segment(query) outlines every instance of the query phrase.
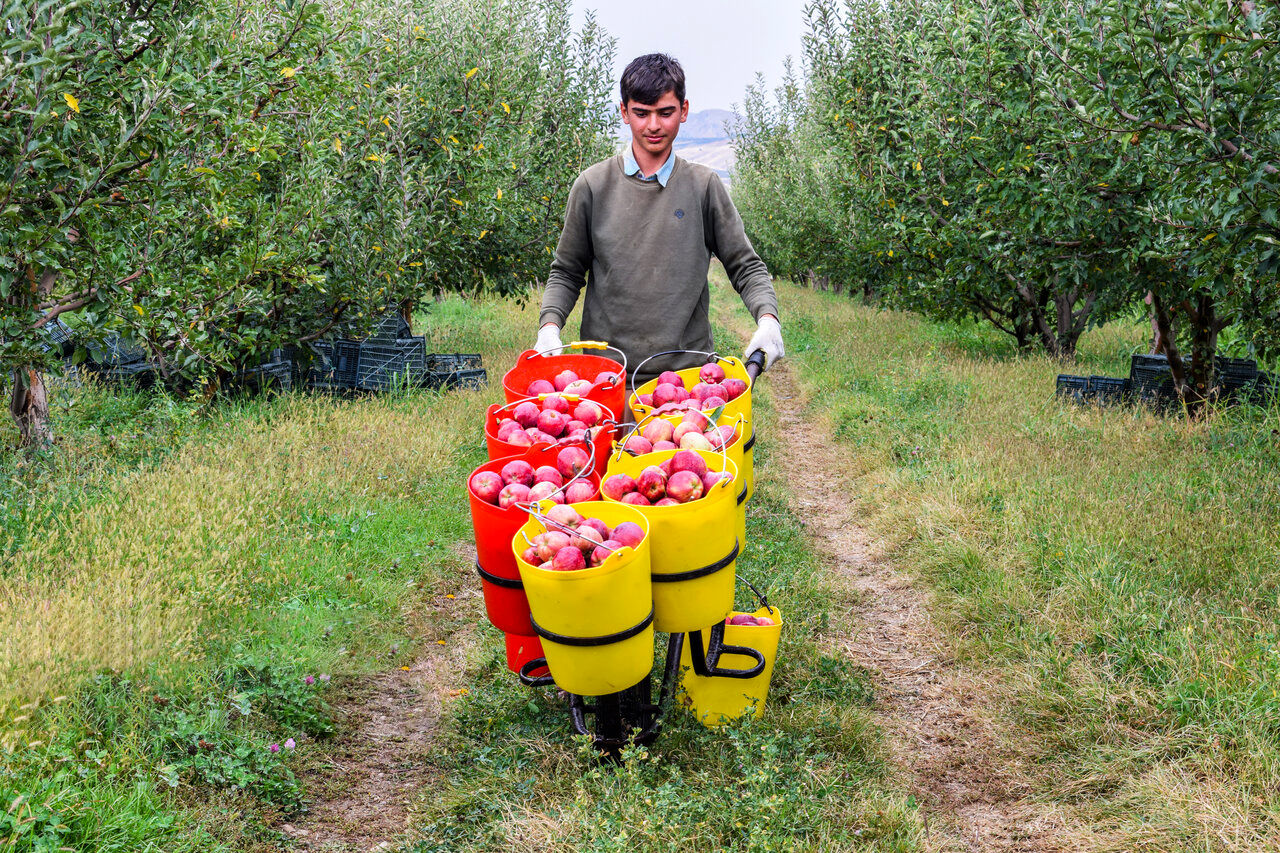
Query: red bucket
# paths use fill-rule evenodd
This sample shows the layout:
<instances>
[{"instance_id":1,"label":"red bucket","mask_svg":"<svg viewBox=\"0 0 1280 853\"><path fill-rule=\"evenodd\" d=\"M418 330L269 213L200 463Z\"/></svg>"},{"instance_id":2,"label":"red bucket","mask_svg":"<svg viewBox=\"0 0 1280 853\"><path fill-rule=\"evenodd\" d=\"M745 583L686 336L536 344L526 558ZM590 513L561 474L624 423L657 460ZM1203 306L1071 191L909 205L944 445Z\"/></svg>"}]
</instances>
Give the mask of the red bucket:
<instances>
[{"instance_id":1,"label":"red bucket","mask_svg":"<svg viewBox=\"0 0 1280 853\"><path fill-rule=\"evenodd\" d=\"M490 461L511 456L518 456L532 449L508 443L497 438L497 431L500 420L509 416L518 403L532 398L525 397L515 402L503 405L493 404L488 408L484 429L487 451ZM597 472L603 472L607 465L614 438L614 430L611 425L617 419L614 411L606 404L598 400L593 400L605 409L606 427L599 430L592 441L594 458ZM572 443L577 440L560 439L555 445L539 444L534 447L541 448L554 447L557 451L565 442ZM570 395L560 395L571 400L575 398ZM554 455L551 462L546 464L554 464Z\"/></svg>"},{"instance_id":2,"label":"red bucket","mask_svg":"<svg viewBox=\"0 0 1280 853\"><path fill-rule=\"evenodd\" d=\"M601 372L615 373L618 381L596 384L584 397L601 404L617 415L625 411L626 379L626 365L603 356L562 354L554 356L543 356L534 350L527 350L517 357L515 366L505 374L502 382L507 403L514 403L532 396L528 390L530 384L537 379L551 380L564 370L571 370L583 379L592 380ZM606 343L581 341L568 344L566 348L610 348Z\"/></svg>"},{"instance_id":3,"label":"red bucket","mask_svg":"<svg viewBox=\"0 0 1280 853\"><path fill-rule=\"evenodd\" d=\"M507 666L511 672L519 673L522 666L530 661L545 657L540 638L536 636L526 636L517 634L507 633L505 637ZM543 667L529 673L533 678L548 674L547 668Z\"/></svg>"},{"instance_id":4,"label":"red bucket","mask_svg":"<svg viewBox=\"0 0 1280 853\"><path fill-rule=\"evenodd\" d=\"M520 448L520 452L482 464L467 476L467 488L477 554L477 570L480 574L487 615L494 626L505 632L527 636L536 634L529 620L529 607L512 550L512 539L529 518L527 512L516 506L504 508L487 503L476 496L470 489L471 478L481 471L501 472L502 466L515 459L523 459L535 468L545 465L555 465L557 455L564 445L543 445L531 448ZM598 488L604 468L600 466L585 476ZM581 441L565 443L582 446Z\"/></svg>"}]
</instances>

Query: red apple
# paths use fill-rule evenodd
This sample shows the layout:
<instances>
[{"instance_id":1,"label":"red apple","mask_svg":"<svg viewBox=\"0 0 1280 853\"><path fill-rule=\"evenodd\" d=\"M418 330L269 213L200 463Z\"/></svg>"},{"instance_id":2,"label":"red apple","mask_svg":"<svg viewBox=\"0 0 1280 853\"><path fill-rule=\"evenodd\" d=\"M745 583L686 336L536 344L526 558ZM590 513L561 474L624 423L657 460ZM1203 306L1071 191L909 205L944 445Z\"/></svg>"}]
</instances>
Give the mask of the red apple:
<instances>
[{"instance_id":1,"label":"red apple","mask_svg":"<svg viewBox=\"0 0 1280 853\"><path fill-rule=\"evenodd\" d=\"M585 524L579 526L577 534L570 539L570 545L579 548L586 555L590 555L594 548L604 541L604 537L596 529L589 527Z\"/></svg>"},{"instance_id":2,"label":"red apple","mask_svg":"<svg viewBox=\"0 0 1280 853\"><path fill-rule=\"evenodd\" d=\"M658 384L666 383L683 389L685 384L682 376L678 373L674 371L663 371L658 378Z\"/></svg>"},{"instance_id":3,"label":"red apple","mask_svg":"<svg viewBox=\"0 0 1280 853\"><path fill-rule=\"evenodd\" d=\"M702 401L701 408L706 411L713 411L726 405L726 400L718 396L709 396Z\"/></svg>"},{"instance_id":4,"label":"red apple","mask_svg":"<svg viewBox=\"0 0 1280 853\"><path fill-rule=\"evenodd\" d=\"M643 506L652 506L651 502L638 492L629 492L623 496L621 503L630 505Z\"/></svg>"},{"instance_id":5,"label":"red apple","mask_svg":"<svg viewBox=\"0 0 1280 853\"><path fill-rule=\"evenodd\" d=\"M640 435L632 434L626 441L624 445L625 449L637 455L642 455L652 452L653 447L649 440Z\"/></svg>"},{"instance_id":6,"label":"red apple","mask_svg":"<svg viewBox=\"0 0 1280 853\"><path fill-rule=\"evenodd\" d=\"M580 378L573 370L567 369L555 375L552 381L555 391L559 392L564 390L571 383L576 381Z\"/></svg>"},{"instance_id":7,"label":"red apple","mask_svg":"<svg viewBox=\"0 0 1280 853\"><path fill-rule=\"evenodd\" d=\"M570 412L571 407L568 401L564 397L557 394L553 394L545 398L542 402L542 411L555 411L567 416Z\"/></svg>"},{"instance_id":8,"label":"red apple","mask_svg":"<svg viewBox=\"0 0 1280 853\"><path fill-rule=\"evenodd\" d=\"M531 401L525 401L518 404L512 412L513 418L518 422L521 427L528 428L535 425L539 414L541 410L539 406Z\"/></svg>"},{"instance_id":9,"label":"red apple","mask_svg":"<svg viewBox=\"0 0 1280 853\"><path fill-rule=\"evenodd\" d=\"M552 559L557 551L568 546L570 538L568 534L555 530L550 530L536 536L533 541L540 559L545 561Z\"/></svg>"},{"instance_id":10,"label":"red apple","mask_svg":"<svg viewBox=\"0 0 1280 853\"><path fill-rule=\"evenodd\" d=\"M531 501L552 500L555 504L564 503L564 498L557 485L546 481L542 481L534 484L529 491L529 497Z\"/></svg>"},{"instance_id":11,"label":"red apple","mask_svg":"<svg viewBox=\"0 0 1280 853\"><path fill-rule=\"evenodd\" d=\"M638 492L649 501L655 501L665 496L666 492L666 477L658 466L648 466L641 471L639 476L636 480Z\"/></svg>"},{"instance_id":12,"label":"red apple","mask_svg":"<svg viewBox=\"0 0 1280 853\"><path fill-rule=\"evenodd\" d=\"M535 566L542 562L541 558L538 556L536 547L528 547L521 554L521 558L524 562Z\"/></svg>"},{"instance_id":13,"label":"red apple","mask_svg":"<svg viewBox=\"0 0 1280 853\"><path fill-rule=\"evenodd\" d=\"M660 441L673 441L672 435L675 427L668 421L660 418L650 421L641 431L641 435L655 445Z\"/></svg>"},{"instance_id":14,"label":"red apple","mask_svg":"<svg viewBox=\"0 0 1280 853\"><path fill-rule=\"evenodd\" d=\"M671 497L667 496L658 500L653 503L654 506L668 506L679 505L681 502Z\"/></svg>"},{"instance_id":15,"label":"red apple","mask_svg":"<svg viewBox=\"0 0 1280 853\"><path fill-rule=\"evenodd\" d=\"M681 470L671 475L666 484L667 494L680 503L686 503L694 501L703 496L703 485L701 477L691 471Z\"/></svg>"},{"instance_id":16,"label":"red apple","mask_svg":"<svg viewBox=\"0 0 1280 853\"><path fill-rule=\"evenodd\" d=\"M534 483L545 482L553 483L557 487L563 485L564 479L559 470L555 467L548 465L544 465L537 468L534 472Z\"/></svg>"},{"instance_id":17,"label":"red apple","mask_svg":"<svg viewBox=\"0 0 1280 853\"><path fill-rule=\"evenodd\" d=\"M606 478L602 484L602 492L607 498L617 501L621 501L625 495L636 491L636 481L626 474L616 474Z\"/></svg>"},{"instance_id":18,"label":"red apple","mask_svg":"<svg viewBox=\"0 0 1280 853\"><path fill-rule=\"evenodd\" d=\"M558 471L566 480L571 479L587 468L591 461L590 455L581 446L568 446L560 450L556 459L556 467Z\"/></svg>"},{"instance_id":19,"label":"red apple","mask_svg":"<svg viewBox=\"0 0 1280 853\"><path fill-rule=\"evenodd\" d=\"M646 406L652 406L653 402L652 393L647 394L638 394L637 398L640 403Z\"/></svg>"},{"instance_id":20,"label":"red apple","mask_svg":"<svg viewBox=\"0 0 1280 853\"><path fill-rule=\"evenodd\" d=\"M679 448L674 442L668 441L660 441L653 444L653 451L673 450Z\"/></svg>"},{"instance_id":21,"label":"red apple","mask_svg":"<svg viewBox=\"0 0 1280 853\"><path fill-rule=\"evenodd\" d=\"M601 519L588 517L584 519L580 527L591 527L601 534L602 541L610 538L611 532L607 524Z\"/></svg>"},{"instance_id":22,"label":"red apple","mask_svg":"<svg viewBox=\"0 0 1280 853\"><path fill-rule=\"evenodd\" d=\"M725 370L717 363L712 362L703 365L699 371L699 377L703 383L713 384L722 382L725 378Z\"/></svg>"},{"instance_id":23,"label":"red apple","mask_svg":"<svg viewBox=\"0 0 1280 853\"><path fill-rule=\"evenodd\" d=\"M747 391L747 383L743 380L739 378L728 378L722 382L726 392L725 399L730 401L740 396Z\"/></svg>"},{"instance_id":24,"label":"red apple","mask_svg":"<svg viewBox=\"0 0 1280 853\"><path fill-rule=\"evenodd\" d=\"M752 626L756 625L756 617L750 614L739 613L731 616L726 620L726 624L731 625L743 625ZM770 620L769 624L773 624Z\"/></svg>"},{"instance_id":25,"label":"red apple","mask_svg":"<svg viewBox=\"0 0 1280 853\"><path fill-rule=\"evenodd\" d=\"M527 396L534 397L546 393L552 393L556 390L552 382L544 379L534 379L527 388Z\"/></svg>"},{"instance_id":26,"label":"red apple","mask_svg":"<svg viewBox=\"0 0 1280 853\"><path fill-rule=\"evenodd\" d=\"M619 381L618 375L612 372L606 371L602 371L596 375L593 381L594 385L614 384Z\"/></svg>"},{"instance_id":27,"label":"red apple","mask_svg":"<svg viewBox=\"0 0 1280 853\"><path fill-rule=\"evenodd\" d=\"M534 470L531 464L524 460L516 459L505 464L501 470L501 476L504 484L518 483L527 487L532 486L535 480L534 475Z\"/></svg>"},{"instance_id":28,"label":"red apple","mask_svg":"<svg viewBox=\"0 0 1280 853\"><path fill-rule=\"evenodd\" d=\"M595 566L601 565L614 552L626 546L616 540L610 539L606 539L599 545L594 548L590 557L590 565Z\"/></svg>"},{"instance_id":29,"label":"red apple","mask_svg":"<svg viewBox=\"0 0 1280 853\"><path fill-rule=\"evenodd\" d=\"M670 459L670 470L672 474L684 470L691 471L697 475L699 479L707 473L706 461L697 453L688 449L677 451Z\"/></svg>"},{"instance_id":30,"label":"red apple","mask_svg":"<svg viewBox=\"0 0 1280 853\"><path fill-rule=\"evenodd\" d=\"M634 522L622 522L614 528L612 535L613 539L628 547L637 548L643 540L644 536L644 530L640 525Z\"/></svg>"},{"instance_id":31,"label":"red apple","mask_svg":"<svg viewBox=\"0 0 1280 853\"><path fill-rule=\"evenodd\" d=\"M720 471L708 471L702 478L704 494L709 494L714 485L721 480L728 480L732 482L732 477L728 472Z\"/></svg>"},{"instance_id":32,"label":"red apple","mask_svg":"<svg viewBox=\"0 0 1280 853\"><path fill-rule=\"evenodd\" d=\"M585 395L591 391L593 387L590 381L583 379L579 379L569 384L564 390L565 395L571 395L580 397Z\"/></svg>"},{"instance_id":33,"label":"red apple","mask_svg":"<svg viewBox=\"0 0 1280 853\"><path fill-rule=\"evenodd\" d=\"M563 414L554 410L545 410L539 415L538 422L538 429L547 434L553 437L558 437L564 432L567 421Z\"/></svg>"},{"instance_id":34,"label":"red apple","mask_svg":"<svg viewBox=\"0 0 1280 853\"><path fill-rule=\"evenodd\" d=\"M506 443L518 447L531 447L534 443L534 437L524 430L516 430L511 432L505 440Z\"/></svg>"},{"instance_id":35,"label":"red apple","mask_svg":"<svg viewBox=\"0 0 1280 853\"><path fill-rule=\"evenodd\" d=\"M529 502L529 487L519 483L512 483L503 487L499 494L498 505L503 508L508 508L517 503Z\"/></svg>"},{"instance_id":36,"label":"red apple","mask_svg":"<svg viewBox=\"0 0 1280 853\"><path fill-rule=\"evenodd\" d=\"M569 483L564 492L566 503L579 503L594 500L597 495L597 491L595 487L589 480L582 478L578 478Z\"/></svg>"},{"instance_id":37,"label":"red apple","mask_svg":"<svg viewBox=\"0 0 1280 853\"><path fill-rule=\"evenodd\" d=\"M513 419L505 419L500 422L496 431L496 436L499 441L506 442L515 431L522 429L521 425Z\"/></svg>"},{"instance_id":38,"label":"red apple","mask_svg":"<svg viewBox=\"0 0 1280 853\"><path fill-rule=\"evenodd\" d=\"M596 425L601 419L603 414L598 404L588 400L584 400L574 409L573 414L574 419L583 423L584 427L590 427Z\"/></svg>"},{"instance_id":39,"label":"red apple","mask_svg":"<svg viewBox=\"0 0 1280 853\"><path fill-rule=\"evenodd\" d=\"M694 423L686 422L682 422L674 428L672 437L668 439L679 446L684 436L692 432L701 433L704 428Z\"/></svg>"},{"instance_id":40,"label":"red apple","mask_svg":"<svg viewBox=\"0 0 1280 853\"><path fill-rule=\"evenodd\" d=\"M552 568L556 571L576 571L586 568L586 562L581 550L571 546L567 546L557 551L552 560Z\"/></svg>"},{"instance_id":41,"label":"red apple","mask_svg":"<svg viewBox=\"0 0 1280 853\"><path fill-rule=\"evenodd\" d=\"M471 491L481 500L493 505L497 505L499 494L505 484L498 473L491 471L479 471L471 478L470 485Z\"/></svg>"},{"instance_id":42,"label":"red apple","mask_svg":"<svg viewBox=\"0 0 1280 853\"><path fill-rule=\"evenodd\" d=\"M683 436L680 443L680 448L688 450L699 450L710 451L714 449L713 446L706 436L696 430L690 432Z\"/></svg>"},{"instance_id":43,"label":"red apple","mask_svg":"<svg viewBox=\"0 0 1280 853\"><path fill-rule=\"evenodd\" d=\"M564 527L576 529L582 523L583 518L579 512L571 506L566 505L554 506L545 514L549 520Z\"/></svg>"}]
</instances>

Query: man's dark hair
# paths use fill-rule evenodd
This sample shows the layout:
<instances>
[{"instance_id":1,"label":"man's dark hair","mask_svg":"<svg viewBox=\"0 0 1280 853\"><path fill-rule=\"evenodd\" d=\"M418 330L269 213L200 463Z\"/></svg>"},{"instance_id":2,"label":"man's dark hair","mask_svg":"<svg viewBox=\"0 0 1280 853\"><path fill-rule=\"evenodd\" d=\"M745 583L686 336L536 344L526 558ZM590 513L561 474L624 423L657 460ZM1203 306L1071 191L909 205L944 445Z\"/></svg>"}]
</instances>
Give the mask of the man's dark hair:
<instances>
[{"instance_id":1,"label":"man's dark hair","mask_svg":"<svg viewBox=\"0 0 1280 853\"><path fill-rule=\"evenodd\" d=\"M620 85L622 104L632 101L642 104L655 104L667 91L673 91L677 101L685 101L685 74L679 62L667 54L654 53L638 57L629 63L622 75Z\"/></svg>"}]
</instances>

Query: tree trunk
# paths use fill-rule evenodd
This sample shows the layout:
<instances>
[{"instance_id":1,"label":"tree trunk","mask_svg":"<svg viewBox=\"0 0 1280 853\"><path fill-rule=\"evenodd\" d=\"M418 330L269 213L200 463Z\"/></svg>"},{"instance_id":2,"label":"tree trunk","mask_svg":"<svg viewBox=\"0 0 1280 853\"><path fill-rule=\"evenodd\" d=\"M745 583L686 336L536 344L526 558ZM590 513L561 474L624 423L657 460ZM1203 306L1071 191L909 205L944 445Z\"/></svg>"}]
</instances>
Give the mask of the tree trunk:
<instances>
[{"instance_id":1,"label":"tree trunk","mask_svg":"<svg viewBox=\"0 0 1280 853\"><path fill-rule=\"evenodd\" d=\"M10 410L19 429L22 446L34 446L52 443L53 437L49 416L47 393L41 374L32 367L27 366L11 371L13 386L10 404Z\"/></svg>"},{"instance_id":2,"label":"tree trunk","mask_svg":"<svg viewBox=\"0 0 1280 853\"><path fill-rule=\"evenodd\" d=\"M1179 306L1185 315L1191 331L1191 356L1189 368L1182 357L1173 334L1172 313L1162 300L1157 292L1152 290L1152 303L1164 352L1168 359L1175 388L1190 417L1200 417L1205 410L1205 404L1211 401L1214 384L1214 361L1217 335L1226 324L1216 317L1216 306L1212 297L1206 294L1185 301Z\"/></svg>"}]
</instances>

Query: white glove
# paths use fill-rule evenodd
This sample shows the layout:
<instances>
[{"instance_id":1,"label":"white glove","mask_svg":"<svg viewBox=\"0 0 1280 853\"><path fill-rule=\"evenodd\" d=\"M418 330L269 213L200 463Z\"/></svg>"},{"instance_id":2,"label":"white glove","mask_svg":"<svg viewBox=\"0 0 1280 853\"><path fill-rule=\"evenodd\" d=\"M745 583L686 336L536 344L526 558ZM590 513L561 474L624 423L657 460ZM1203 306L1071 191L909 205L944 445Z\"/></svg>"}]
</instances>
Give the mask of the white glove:
<instances>
[{"instance_id":1,"label":"white glove","mask_svg":"<svg viewBox=\"0 0 1280 853\"><path fill-rule=\"evenodd\" d=\"M562 342L560 336L560 329L552 323L547 323L540 328L534 348L538 352L542 355L547 356L559 355L562 350Z\"/></svg>"},{"instance_id":2,"label":"white glove","mask_svg":"<svg viewBox=\"0 0 1280 853\"><path fill-rule=\"evenodd\" d=\"M757 350L764 350L766 363L766 369L785 354L780 324L777 318L770 314L760 316L756 331L748 344L743 357L748 357Z\"/></svg>"}]
</instances>

